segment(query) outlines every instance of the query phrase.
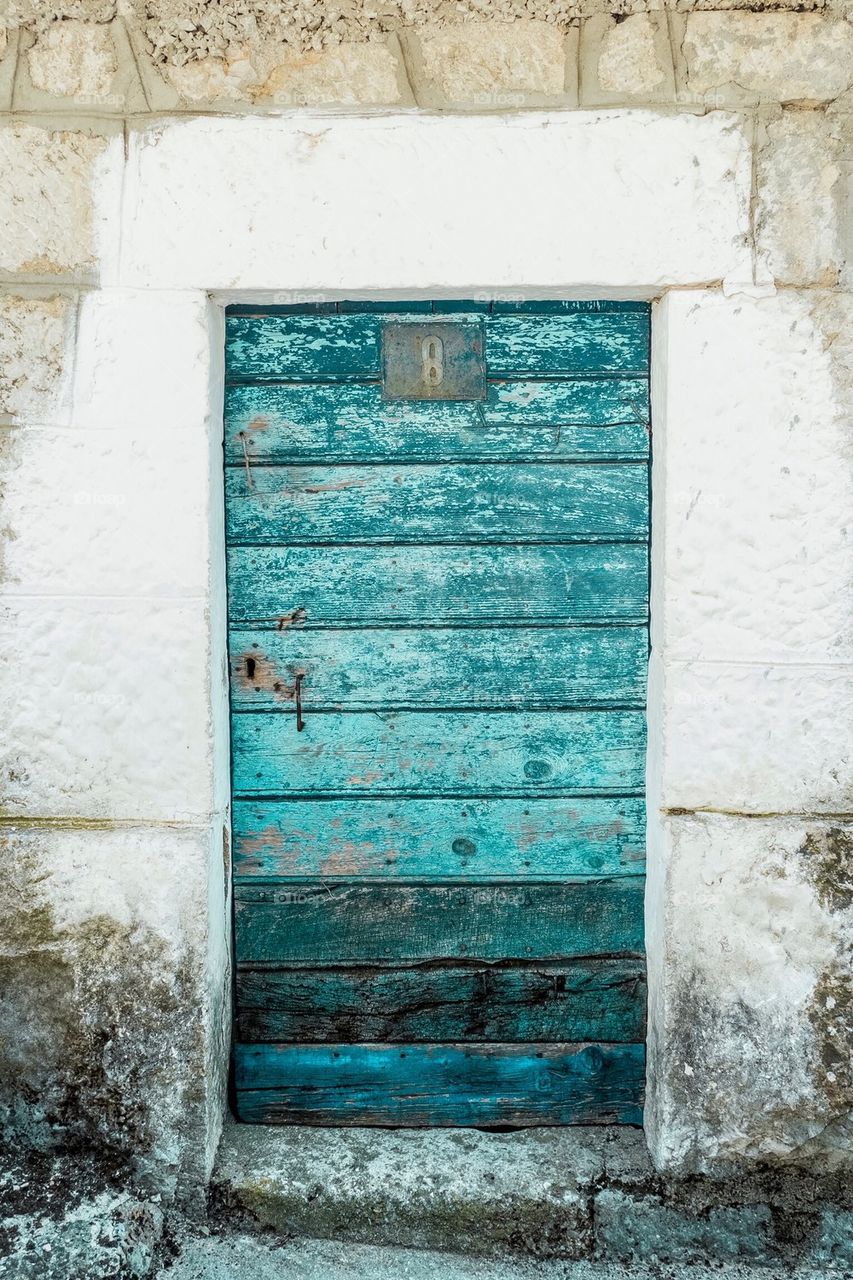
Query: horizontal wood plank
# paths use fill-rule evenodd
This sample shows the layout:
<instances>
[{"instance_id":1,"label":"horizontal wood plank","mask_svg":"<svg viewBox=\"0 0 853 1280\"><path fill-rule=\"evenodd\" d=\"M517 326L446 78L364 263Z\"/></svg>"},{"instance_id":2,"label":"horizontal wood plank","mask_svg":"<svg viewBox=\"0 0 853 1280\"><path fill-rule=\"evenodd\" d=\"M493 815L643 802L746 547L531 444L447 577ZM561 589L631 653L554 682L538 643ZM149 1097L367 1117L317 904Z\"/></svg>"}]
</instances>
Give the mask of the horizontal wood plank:
<instances>
[{"instance_id":1,"label":"horizontal wood plank","mask_svg":"<svg viewBox=\"0 0 853 1280\"><path fill-rule=\"evenodd\" d=\"M646 989L644 965L636 959L583 960L560 964L513 966L440 966L397 969L357 968L276 970L239 969L236 976L237 1039L247 1042L270 1041L352 1042L533 1041L573 1042L597 1039L609 1042L639 1042L644 1038Z\"/></svg>"},{"instance_id":2,"label":"horizontal wood plank","mask_svg":"<svg viewBox=\"0 0 853 1280\"><path fill-rule=\"evenodd\" d=\"M649 644L645 627L627 627L394 629L322 631L230 631L231 696L233 709L293 708L298 683L304 716L314 709L349 710L512 708L521 709L644 705Z\"/></svg>"},{"instance_id":3,"label":"horizontal wood plank","mask_svg":"<svg viewBox=\"0 0 853 1280\"><path fill-rule=\"evenodd\" d=\"M380 384L237 384L227 387L225 401L225 459L231 463L261 463L324 462L483 460L583 460L597 457L646 458L649 452L648 391L645 380L614 378L545 381L508 381L489 384L486 402L385 401Z\"/></svg>"},{"instance_id":4,"label":"horizontal wood plank","mask_svg":"<svg viewBox=\"0 0 853 1280\"><path fill-rule=\"evenodd\" d=\"M642 1045L539 1045L420 1045L403 1047L391 1045L235 1045L234 1053L238 1119L247 1122L428 1126L641 1123L645 1052Z\"/></svg>"},{"instance_id":5,"label":"horizontal wood plank","mask_svg":"<svg viewBox=\"0 0 853 1280\"><path fill-rule=\"evenodd\" d=\"M227 559L231 622L275 629L383 625L425 625L484 622L646 621L648 608L648 552L644 544L583 544L577 545L502 547L230 547Z\"/></svg>"},{"instance_id":6,"label":"horizontal wood plank","mask_svg":"<svg viewBox=\"0 0 853 1280\"><path fill-rule=\"evenodd\" d=\"M591 792L641 793L645 783L646 723L644 711L481 712L317 713L308 717L302 732L296 733L293 713L235 714L232 720L233 785L236 797L304 795L433 795L482 796L508 794L526 796L587 794Z\"/></svg>"},{"instance_id":7,"label":"horizontal wood plank","mask_svg":"<svg viewBox=\"0 0 853 1280\"><path fill-rule=\"evenodd\" d=\"M578 310L560 314L493 313L483 316L487 370L490 374L549 375L580 373L644 372L649 361L649 314L647 310ZM304 380L339 378L378 379L381 371L381 328L393 313L352 313L344 315L292 314L259 316L231 315L226 319L226 371L229 379L259 379ZM399 319L407 319L405 306L400 306Z\"/></svg>"},{"instance_id":8,"label":"horizontal wood plank","mask_svg":"<svg viewBox=\"0 0 853 1280\"><path fill-rule=\"evenodd\" d=\"M643 876L546 884L443 885L329 884L279 886L235 885L235 932L237 961L244 964L311 965L366 963L379 964L433 961L437 958L485 960L526 959L558 960L578 956L641 954L643 943Z\"/></svg>"},{"instance_id":9,"label":"horizontal wood plank","mask_svg":"<svg viewBox=\"0 0 853 1280\"><path fill-rule=\"evenodd\" d=\"M602 465L542 464L470 464L304 467L228 467L225 476L227 537L231 543L298 544L317 542L364 543L491 541L581 542L591 540L642 540L648 537L648 472L645 465L627 463Z\"/></svg>"},{"instance_id":10,"label":"horizontal wood plank","mask_svg":"<svg viewBox=\"0 0 853 1280\"><path fill-rule=\"evenodd\" d=\"M467 882L497 878L541 880L604 875L638 874L644 869L645 815L643 799L380 800L347 798L342 800L235 801L233 815L235 881L300 877L332 879L416 879L434 882L464 878Z\"/></svg>"}]
</instances>

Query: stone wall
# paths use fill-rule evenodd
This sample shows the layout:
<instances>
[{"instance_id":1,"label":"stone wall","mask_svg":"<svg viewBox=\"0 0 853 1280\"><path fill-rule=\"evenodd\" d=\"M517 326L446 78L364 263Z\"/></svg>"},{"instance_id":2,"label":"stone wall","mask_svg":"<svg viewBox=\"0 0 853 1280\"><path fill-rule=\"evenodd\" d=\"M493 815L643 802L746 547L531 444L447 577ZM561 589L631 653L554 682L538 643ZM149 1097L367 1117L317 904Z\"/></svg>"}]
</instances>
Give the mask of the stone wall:
<instances>
[{"instance_id":1,"label":"stone wall","mask_svg":"<svg viewBox=\"0 0 853 1280\"><path fill-rule=\"evenodd\" d=\"M652 988L648 1132L659 1167L681 1173L760 1161L850 1163L853 753L848 742L853 703L851 503L853 28L843 6L718 7L535 3L342 5L121 3L11 4L0 10L0 601L0 710L7 732L1 761L0 1116L8 1133L35 1146L96 1144L169 1190L203 1184L218 1137L228 1034L228 781L223 662L219 455L221 300L242 295L286 302L347 292L492 289L655 298L655 645L651 689L649 950ZM352 238L382 217L384 238ZM423 240L402 233L416 213Z\"/></svg>"}]
</instances>

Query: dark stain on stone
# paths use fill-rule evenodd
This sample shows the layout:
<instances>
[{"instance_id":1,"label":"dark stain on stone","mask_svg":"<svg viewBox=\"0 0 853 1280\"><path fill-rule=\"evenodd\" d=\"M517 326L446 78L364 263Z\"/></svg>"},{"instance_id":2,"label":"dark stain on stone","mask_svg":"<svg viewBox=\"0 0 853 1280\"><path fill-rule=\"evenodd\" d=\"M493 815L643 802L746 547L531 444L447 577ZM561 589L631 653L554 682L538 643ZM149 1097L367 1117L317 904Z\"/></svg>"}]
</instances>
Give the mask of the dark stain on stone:
<instances>
[{"instance_id":1,"label":"dark stain on stone","mask_svg":"<svg viewBox=\"0 0 853 1280\"><path fill-rule=\"evenodd\" d=\"M799 850L803 869L809 881L814 887L820 902L827 909L834 912L850 909L853 905L853 829L839 826L833 826L826 829L818 829L807 834Z\"/></svg>"}]
</instances>

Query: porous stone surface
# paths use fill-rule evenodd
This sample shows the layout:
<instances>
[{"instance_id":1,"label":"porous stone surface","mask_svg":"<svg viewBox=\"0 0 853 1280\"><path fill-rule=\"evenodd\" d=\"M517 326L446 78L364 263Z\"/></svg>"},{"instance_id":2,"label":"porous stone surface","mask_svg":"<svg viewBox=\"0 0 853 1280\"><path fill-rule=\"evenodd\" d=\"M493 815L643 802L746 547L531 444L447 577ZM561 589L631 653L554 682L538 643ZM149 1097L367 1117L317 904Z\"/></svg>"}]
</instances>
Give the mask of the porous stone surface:
<instances>
[{"instance_id":1,"label":"porous stone surface","mask_svg":"<svg viewBox=\"0 0 853 1280\"><path fill-rule=\"evenodd\" d=\"M297 106L331 104L352 105L389 105L401 101L399 58L387 42L352 43L336 45L320 51L295 52L281 47L253 52L245 48L231 48L225 58L210 58L167 68L168 79L183 100L192 103L222 99L236 103L269 103L281 106Z\"/></svg>"},{"instance_id":2,"label":"porous stone surface","mask_svg":"<svg viewBox=\"0 0 853 1280\"><path fill-rule=\"evenodd\" d=\"M0 125L0 224L5 228L0 244L0 272L31 277L55 277L93 273L99 258L98 230L107 208L96 205L96 200L110 203L111 187L107 170L120 151L121 139L17 121Z\"/></svg>"},{"instance_id":3,"label":"porous stone surface","mask_svg":"<svg viewBox=\"0 0 853 1280\"><path fill-rule=\"evenodd\" d=\"M70 21L56 24L40 33L35 43L27 52L29 72L33 86L51 94L85 99L88 103L95 103L108 96L117 67L116 54L110 27L102 24Z\"/></svg>"},{"instance_id":4,"label":"porous stone surface","mask_svg":"<svg viewBox=\"0 0 853 1280\"><path fill-rule=\"evenodd\" d=\"M730 97L783 102L804 101L829 102L845 92L853 82L853 24L818 13L691 12L687 15L682 49L687 75L687 94L726 102Z\"/></svg>"},{"instance_id":5,"label":"porous stone surface","mask_svg":"<svg viewBox=\"0 0 853 1280\"><path fill-rule=\"evenodd\" d=\"M76 304L76 299L68 294L45 297L0 293L0 421L54 420L61 415L61 405L68 396Z\"/></svg>"},{"instance_id":6,"label":"porous stone surface","mask_svg":"<svg viewBox=\"0 0 853 1280\"><path fill-rule=\"evenodd\" d=\"M23 1158L6 1151L0 1171L0 1270L5 1280L141 1280L153 1274L163 1227L163 1214L158 1197L146 1197L131 1187L128 1171L120 1165L100 1165L80 1152L71 1157L50 1158L32 1153Z\"/></svg>"},{"instance_id":7,"label":"porous stone surface","mask_svg":"<svg viewBox=\"0 0 853 1280\"><path fill-rule=\"evenodd\" d=\"M434 23L419 29L418 37L427 91L437 92L448 104L478 107L508 107L522 105L527 98L535 95L554 96L563 94L565 83L566 47L560 31L548 23L531 21L510 23L469 21L451 26Z\"/></svg>"},{"instance_id":8,"label":"porous stone surface","mask_svg":"<svg viewBox=\"0 0 853 1280\"><path fill-rule=\"evenodd\" d=\"M639 1199L622 1191L605 1189L597 1194L595 1201L595 1232L596 1246L600 1253L609 1258L647 1263L661 1261L693 1264L713 1258L721 1262L764 1260L772 1253L772 1213L767 1205L724 1206L712 1208L702 1216L690 1217L658 1197L650 1196Z\"/></svg>"},{"instance_id":9,"label":"porous stone surface","mask_svg":"<svg viewBox=\"0 0 853 1280\"><path fill-rule=\"evenodd\" d=\"M632 15L619 22L607 15L597 15L584 23L581 46L583 97L584 104L608 103L628 99L647 102L662 101L674 92L672 64L665 13Z\"/></svg>"},{"instance_id":10,"label":"porous stone surface","mask_svg":"<svg viewBox=\"0 0 853 1280\"><path fill-rule=\"evenodd\" d=\"M842 222L845 215L842 163L845 122L820 111L785 111L780 118L767 123L765 140L758 153L756 232L760 269L779 284L835 286L845 263Z\"/></svg>"}]
</instances>

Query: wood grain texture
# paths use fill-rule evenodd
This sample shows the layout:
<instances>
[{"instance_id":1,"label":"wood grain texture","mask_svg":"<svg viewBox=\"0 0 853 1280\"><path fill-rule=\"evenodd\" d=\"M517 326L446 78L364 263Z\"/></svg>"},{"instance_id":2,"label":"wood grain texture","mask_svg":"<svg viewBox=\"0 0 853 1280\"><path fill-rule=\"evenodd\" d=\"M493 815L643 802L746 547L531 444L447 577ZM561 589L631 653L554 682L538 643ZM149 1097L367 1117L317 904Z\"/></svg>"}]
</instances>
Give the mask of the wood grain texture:
<instances>
[{"instance_id":1,"label":"wood grain texture","mask_svg":"<svg viewBox=\"0 0 853 1280\"><path fill-rule=\"evenodd\" d=\"M232 631L230 635L232 708L269 710L293 705L297 676L301 676L301 701L306 717L314 709L384 710L430 708L471 709L643 706L645 697L648 645L645 627L628 627L393 629L322 631Z\"/></svg>"},{"instance_id":2,"label":"wood grain texture","mask_svg":"<svg viewBox=\"0 0 853 1280\"><path fill-rule=\"evenodd\" d=\"M644 869L645 811L643 799L427 800L346 799L340 800L235 801L233 817L235 882L297 878L413 880L436 882L459 879L469 882L499 878L542 880L589 876L636 875Z\"/></svg>"},{"instance_id":3,"label":"wood grain texture","mask_svg":"<svg viewBox=\"0 0 853 1280\"><path fill-rule=\"evenodd\" d=\"M596 544L559 546L441 547L232 547L227 551L231 622L278 629L353 626L513 622L609 621L646 622L648 607L648 551L644 544Z\"/></svg>"},{"instance_id":4,"label":"wood grain texture","mask_svg":"<svg viewBox=\"0 0 853 1280\"><path fill-rule=\"evenodd\" d=\"M245 1122L273 1122L419 1126L641 1123L645 1054L642 1045L414 1045L236 1045L234 1050L239 1119Z\"/></svg>"},{"instance_id":5,"label":"wood grain texture","mask_svg":"<svg viewBox=\"0 0 853 1280\"><path fill-rule=\"evenodd\" d=\"M645 459L649 453L648 392L645 379L612 378L490 383L485 403L385 401L380 384L233 384L225 390L225 450L228 463L244 464L247 457L257 463L398 461L489 460L585 460L597 457Z\"/></svg>"},{"instance_id":6,"label":"wood grain texture","mask_svg":"<svg viewBox=\"0 0 853 1280\"><path fill-rule=\"evenodd\" d=\"M383 1042L573 1042L597 1039L613 1043L642 1041L645 1028L646 983L644 965L636 959L583 960L559 964L514 966L432 966L397 969L356 968L267 970L239 969L236 976L237 1038L242 1041Z\"/></svg>"},{"instance_id":7,"label":"wood grain texture","mask_svg":"<svg viewBox=\"0 0 853 1280\"><path fill-rule=\"evenodd\" d=\"M482 960L529 959L558 960L578 956L641 954L643 943L643 875L555 884L440 885L330 884L278 886L235 885L235 929L237 961L244 964L307 965L420 962L456 958Z\"/></svg>"},{"instance_id":8,"label":"wood grain texture","mask_svg":"<svg viewBox=\"0 0 853 1280\"><path fill-rule=\"evenodd\" d=\"M517 712L316 713L309 716L301 733L295 732L293 713L234 714L232 721L233 784L235 796L348 795L567 796L598 792L643 793L647 720L643 711Z\"/></svg>"},{"instance_id":9,"label":"wood grain texture","mask_svg":"<svg viewBox=\"0 0 853 1280\"><path fill-rule=\"evenodd\" d=\"M648 474L645 464L520 464L475 464L303 467L228 467L225 477L227 535L230 542L267 544L449 542L472 540L527 542L582 542L595 539L646 540L648 532Z\"/></svg>"},{"instance_id":10,"label":"wood grain texture","mask_svg":"<svg viewBox=\"0 0 853 1280\"><path fill-rule=\"evenodd\" d=\"M649 311L620 309L540 315L496 314L484 315L486 364L489 375L560 375L580 373L645 372L649 359ZM229 379L287 379L303 381L336 378L377 379L380 375L381 325L394 313L345 315L232 315L226 318L226 372ZM399 317L405 319L405 307L400 307ZM461 321L466 313L459 312L455 317Z\"/></svg>"}]
</instances>

